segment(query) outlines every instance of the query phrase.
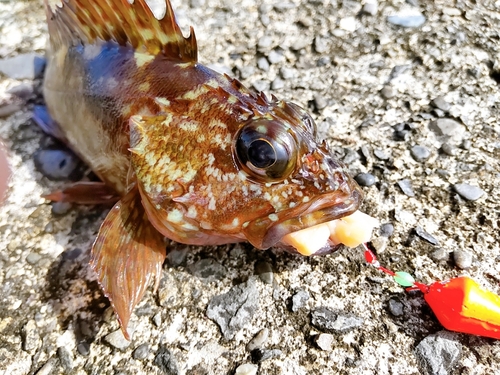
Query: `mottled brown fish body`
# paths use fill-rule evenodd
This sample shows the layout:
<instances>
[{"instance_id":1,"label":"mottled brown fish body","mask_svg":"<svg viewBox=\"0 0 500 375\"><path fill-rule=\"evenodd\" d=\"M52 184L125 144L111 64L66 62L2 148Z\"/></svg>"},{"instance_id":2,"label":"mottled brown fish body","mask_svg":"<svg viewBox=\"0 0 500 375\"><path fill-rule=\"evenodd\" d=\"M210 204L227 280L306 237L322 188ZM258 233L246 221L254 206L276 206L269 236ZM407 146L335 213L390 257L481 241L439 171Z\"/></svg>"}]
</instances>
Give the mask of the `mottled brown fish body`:
<instances>
[{"instance_id":1,"label":"mottled brown fish body","mask_svg":"<svg viewBox=\"0 0 500 375\"><path fill-rule=\"evenodd\" d=\"M249 91L238 81L210 70L197 62L196 40L192 28L189 38L183 36L176 22L170 2L166 0L165 18L157 20L143 0L131 4L126 0L64 0L63 5L54 12L46 5L51 46L44 86L44 94L50 114L60 126L62 136L104 182L122 197L105 218L93 247L91 263L105 292L116 311L125 335L131 313L152 280L158 284L165 253L164 237L187 244L212 245L248 241L261 250L277 245L296 252L281 241L286 234L349 215L361 205L362 193L342 164L333 158L326 144L317 139L314 121L305 110L294 104ZM330 241L316 254L332 252L337 246Z\"/></svg>"}]
</instances>

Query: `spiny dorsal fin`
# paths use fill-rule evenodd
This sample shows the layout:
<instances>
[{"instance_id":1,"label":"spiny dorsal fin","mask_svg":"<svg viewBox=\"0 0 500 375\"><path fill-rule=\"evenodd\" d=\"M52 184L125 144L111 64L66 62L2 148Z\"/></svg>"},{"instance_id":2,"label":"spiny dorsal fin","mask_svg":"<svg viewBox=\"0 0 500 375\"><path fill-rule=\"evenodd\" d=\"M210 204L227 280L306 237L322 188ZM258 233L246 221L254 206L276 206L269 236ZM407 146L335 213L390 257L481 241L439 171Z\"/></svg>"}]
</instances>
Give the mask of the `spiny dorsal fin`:
<instances>
[{"instance_id":1,"label":"spiny dorsal fin","mask_svg":"<svg viewBox=\"0 0 500 375\"><path fill-rule=\"evenodd\" d=\"M145 0L136 0L132 4L126 0L62 0L62 6L57 6L54 12L45 0L45 4L51 42L54 47L84 44L91 44L99 40L106 41L114 41L122 45L129 44L137 50L155 55L162 52L166 57L183 61L197 62L197 46L193 28L191 26L189 38L184 37L176 21L170 0L166 0L166 10L165 15L160 21L156 18Z\"/></svg>"}]
</instances>

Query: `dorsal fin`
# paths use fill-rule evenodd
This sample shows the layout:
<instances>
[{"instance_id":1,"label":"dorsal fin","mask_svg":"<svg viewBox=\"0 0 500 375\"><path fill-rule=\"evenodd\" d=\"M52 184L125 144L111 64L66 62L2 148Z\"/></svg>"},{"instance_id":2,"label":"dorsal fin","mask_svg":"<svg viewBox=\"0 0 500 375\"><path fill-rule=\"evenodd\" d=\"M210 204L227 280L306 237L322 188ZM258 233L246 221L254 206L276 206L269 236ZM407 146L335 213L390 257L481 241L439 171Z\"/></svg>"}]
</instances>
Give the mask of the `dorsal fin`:
<instances>
[{"instance_id":1,"label":"dorsal fin","mask_svg":"<svg viewBox=\"0 0 500 375\"><path fill-rule=\"evenodd\" d=\"M160 20L156 18L145 0L136 0L132 4L126 0L62 0L62 4L53 11L48 4L48 0L44 0L45 4L50 37L53 47L66 46L72 46L80 44L92 44L99 40L106 41L114 41L121 45L130 45L139 51L155 55L161 53L170 58L186 62L197 62L197 46L193 28L191 26L189 38L184 37L176 21L170 0L166 0L166 9L164 17Z\"/></svg>"}]
</instances>

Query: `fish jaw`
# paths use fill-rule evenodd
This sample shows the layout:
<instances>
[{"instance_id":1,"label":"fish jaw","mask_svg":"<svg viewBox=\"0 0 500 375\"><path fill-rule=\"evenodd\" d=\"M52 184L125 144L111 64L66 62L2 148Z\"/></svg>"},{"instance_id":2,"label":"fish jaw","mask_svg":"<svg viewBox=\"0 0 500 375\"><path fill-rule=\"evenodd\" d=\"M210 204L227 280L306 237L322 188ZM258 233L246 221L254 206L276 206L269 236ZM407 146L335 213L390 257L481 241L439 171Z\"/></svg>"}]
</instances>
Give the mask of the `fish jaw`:
<instances>
[{"instance_id":1,"label":"fish jaw","mask_svg":"<svg viewBox=\"0 0 500 375\"><path fill-rule=\"evenodd\" d=\"M357 183L347 176L347 181L335 191L319 196L307 203L278 213L270 214L265 217L259 218L248 223L243 229L246 239L255 247L261 249L266 249L272 247L278 247L297 252L287 244L282 241L283 237L290 233L296 232L300 230L341 218L352 214L357 211L363 200L363 194ZM333 251L338 247L337 244L328 244L327 247L316 253L323 254Z\"/></svg>"}]
</instances>

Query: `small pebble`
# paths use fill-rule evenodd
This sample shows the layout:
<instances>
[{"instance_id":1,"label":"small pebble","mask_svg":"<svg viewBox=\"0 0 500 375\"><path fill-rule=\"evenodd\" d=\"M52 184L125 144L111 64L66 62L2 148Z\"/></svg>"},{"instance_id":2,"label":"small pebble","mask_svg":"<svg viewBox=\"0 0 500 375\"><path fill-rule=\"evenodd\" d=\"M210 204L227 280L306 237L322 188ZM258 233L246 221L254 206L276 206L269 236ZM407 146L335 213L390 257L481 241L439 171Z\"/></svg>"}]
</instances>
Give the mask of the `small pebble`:
<instances>
[{"instance_id":1,"label":"small pebble","mask_svg":"<svg viewBox=\"0 0 500 375\"><path fill-rule=\"evenodd\" d=\"M41 341L38 329L34 320L30 320L21 328L21 337L23 341L22 345L22 349L28 353L33 354L40 346L42 342Z\"/></svg>"},{"instance_id":2,"label":"small pebble","mask_svg":"<svg viewBox=\"0 0 500 375\"><path fill-rule=\"evenodd\" d=\"M249 65L247 66L243 66L238 68L239 74L241 79L246 79L250 77L255 73L255 69L254 66Z\"/></svg>"},{"instance_id":3,"label":"small pebble","mask_svg":"<svg viewBox=\"0 0 500 375\"><path fill-rule=\"evenodd\" d=\"M130 346L131 342L126 339L123 335L122 331L120 329L110 333L104 337L104 341L106 342L113 347L120 350L124 350Z\"/></svg>"},{"instance_id":4,"label":"small pebble","mask_svg":"<svg viewBox=\"0 0 500 375\"><path fill-rule=\"evenodd\" d=\"M251 277L247 282L233 286L228 292L215 296L209 301L206 312L207 317L216 322L220 328L223 335L226 340L231 340L241 329L249 324L253 317L259 306L259 300L260 294L255 277Z\"/></svg>"},{"instance_id":5,"label":"small pebble","mask_svg":"<svg viewBox=\"0 0 500 375\"><path fill-rule=\"evenodd\" d=\"M176 248L172 250L169 250L168 254L167 255L167 259L170 264L171 265L175 267L179 266L185 263L185 262L189 249L188 247L183 247L181 248Z\"/></svg>"},{"instance_id":6,"label":"small pebble","mask_svg":"<svg viewBox=\"0 0 500 375\"><path fill-rule=\"evenodd\" d=\"M473 257L471 253L467 251L460 249L456 249L458 250L453 251L453 259L457 267L463 270L468 269L472 266Z\"/></svg>"},{"instance_id":7,"label":"small pebble","mask_svg":"<svg viewBox=\"0 0 500 375\"><path fill-rule=\"evenodd\" d=\"M412 157L418 162L423 162L427 160L430 156L431 154L428 148L418 145L416 145L411 148L410 152Z\"/></svg>"},{"instance_id":8,"label":"small pebble","mask_svg":"<svg viewBox=\"0 0 500 375\"><path fill-rule=\"evenodd\" d=\"M52 180L67 180L73 175L77 168L79 163L79 160L70 150L46 149L44 150L38 150L34 155L34 162L37 169L46 177Z\"/></svg>"},{"instance_id":9,"label":"small pebble","mask_svg":"<svg viewBox=\"0 0 500 375\"><path fill-rule=\"evenodd\" d=\"M153 317L152 320L156 327L160 327L162 323L162 319L161 312L157 312Z\"/></svg>"},{"instance_id":10,"label":"small pebble","mask_svg":"<svg viewBox=\"0 0 500 375\"><path fill-rule=\"evenodd\" d=\"M61 215L61 216L66 214L70 211L72 207L72 203L68 202L58 201L60 202L53 202L52 205L51 210L54 215Z\"/></svg>"},{"instance_id":11,"label":"small pebble","mask_svg":"<svg viewBox=\"0 0 500 375\"><path fill-rule=\"evenodd\" d=\"M36 253L31 253L26 257L26 261L30 264L33 265L37 263L42 257L42 256Z\"/></svg>"},{"instance_id":12,"label":"small pebble","mask_svg":"<svg viewBox=\"0 0 500 375\"><path fill-rule=\"evenodd\" d=\"M34 92L34 87L32 83L22 83L7 90L7 94L8 93L22 99L28 99Z\"/></svg>"},{"instance_id":13,"label":"small pebble","mask_svg":"<svg viewBox=\"0 0 500 375\"><path fill-rule=\"evenodd\" d=\"M404 307L403 303L399 300L395 298L391 298L388 302L388 309L390 313L394 316L399 317L403 315L404 313Z\"/></svg>"},{"instance_id":14,"label":"small pebble","mask_svg":"<svg viewBox=\"0 0 500 375\"><path fill-rule=\"evenodd\" d=\"M326 97L322 95L318 94L317 94L313 97L315 107L318 111L323 109L327 107L328 105L328 101Z\"/></svg>"},{"instance_id":15,"label":"small pebble","mask_svg":"<svg viewBox=\"0 0 500 375\"><path fill-rule=\"evenodd\" d=\"M442 144L441 149L446 155L451 156L455 156L457 153L456 148L452 145L451 144L446 142L447 143Z\"/></svg>"},{"instance_id":16,"label":"small pebble","mask_svg":"<svg viewBox=\"0 0 500 375\"><path fill-rule=\"evenodd\" d=\"M476 186L471 185L464 183L460 183L462 184L457 184L453 185L453 190L458 193L461 197L469 201L475 201L482 197L485 193L482 189Z\"/></svg>"},{"instance_id":17,"label":"small pebble","mask_svg":"<svg viewBox=\"0 0 500 375\"><path fill-rule=\"evenodd\" d=\"M294 78L295 76L295 70L290 68L285 67L281 67L283 68L280 68L280 75L284 80L288 80Z\"/></svg>"},{"instance_id":18,"label":"small pebble","mask_svg":"<svg viewBox=\"0 0 500 375\"><path fill-rule=\"evenodd\" d=\"M378 253L382 253L386 250L388 243L388 238L383 236L372 239L371 242L372 246L374 247L377 252Z\"/></svg>"},{"instance_id":19,"label":"small pebble","mask_svg":"<svg viewBox=\"0 0 500 375\"><path fill-rule=\"evenodd\" d=\"M321 56L317 61L316 66L319 67L326 66L331 64L331 60L329 56Z\"/></svg>"},{"instance_id":20,"label":"small pebble","mask_svg":"<svg viewBox=\"0 0 500 375\"><path fill-rule=\"evenodd\" d=\"M258 68L266 72L269 70L270 66L269 62L268 61L265 57L262 57L258 59L257 64Z\"/></svg>"},{"instance_id":21,"label":"small pebble","mask_svg":"<svg viewBox=\"0 0 500 375\"><path fill-rule=\"evenodd\" d=\"M12 58L0 59L0 73L12 79L30 79L32 80L40 76L44 69L45 65L45 59L41 56L35 53L30 52L25 54L20 54Z\"/></svg>"},{"instance_id":22,"label":"small pebble","mask_svg":"<svg viewBox=\"0 0 500 375\"><path fill-rule=\"evenodd\" d=\"M77 349L79 353L83 356L88 356L90 353L90 344L86 342L82 342L77 345Z\"/></svg>"},{"instance_id":23,"label":"small pebble","mask_svg":"<svg viewBox=\"0 0 500 375\"><path fill-rule=\"evenodd\" d=\"M258 41L257 45L259 49L260 50L269 48L272 45L273 41L271 37L269 36L262 36Z\"/></svg>"},{"instance_id":24,"label":"small pebble","mask_svg":"<svg viewBox=\"0 0 500 375\"><path fill-rule=\"evenodd\" d=\"M380 160L387 160L391 157L390 156L386 154L383 150L379 149L375 149L374 151L374 155Z\"/></svg>"},{"instance_id":25,"label":"small pebble","mask_svg":"<svg viewBox=\"0 0 500 375\"><path fill-rule=\"evenodd\" d=\"M450 110L451 106L442 96L439 96L432 100L431 103L433 106L445 112L447 112Z\"/></svg>"},{"instance_id":26,"label":"small pebble","mask_svg":"<svg viewBox=\"0 0 500 375\"><path fill-rule=\"evenodd\" d=\"M451 173L449 171L442 169L436 169L436 174L443 178L443 179L447 180L451 177Z\"/></svg>"},{"instance_id":27,"label":"small pebble","mask_svg":"<svg viewBox=\"0 0 500 375\"><path fill-rule=\"evenodd\" d=\"M376 180L376 177L373 175L369 173L359 173L354 178L359 185L369 187L375 184Z\"/></svg>"},{"instance_id":28,"label":"small pebble","mask_svg":"<svg viewBox=\"0 0 500 375\"><path fill-rule=\"evenodd\" d=\"M162 372L169 375L175 375L179 374L179 372L176 360L173 354L165 347L161 346L157 352L154 360L154 364L159 367Z\"/></svg>"},{"instance_id":29,"label":"small pebble","mask_svg":"<svg viewBox=\"0 0 500 375\"><path fill-rule=\"evenodd\" d=\"M255 90L260 91L258 92L269 90L270 86L269 82L264 80L254 80L252 86L253 86Z\"/></svg>"},{"instance_id":30,"label":"small pebble","mask_svg":"<svg viewBox=\"0 0 500 375\"><path fill-rule=\"evenodd\" d=\"M423 229L422 228L417 226L415 229L415 233L421 238L433 245L438 245L439 243L439 241L432 236L432 235L428 233Z\"/></svg>"},{"instance_id":31,"label":"small pebble","mask_svg":"<svg viewBox=\"0 0 500 375\"><path fill-rule=\"evenodd\" d=\"M277 349L256 349L251 352L252 363L259 363L263 362L272 358L281 356L283 354L281 350Z\"/></svg>"},{"instance_id":32,"label":"small pebble","mask_svg":"<svg viewBox=\"0 0 500 375\"><path fill-rule=\"evenodd\" d=\"M69 373L73 368L73 357L70 351L65 347L61 346L57 350L58 357L62 367L63 368L65 373Z\"/></svg>"},{"instance_id":33,"label":"small pebble","mask_svg":"<svg viewBox=\"0 0 500 375\"><path fill-rule=\"evenodd\" d=\"M396 95L395 91L392 86L386 85L382 88L381 93L382 97L386 99L388 99L392 98Z\"/></svg>"},{"instance_id":34,"label":"small pebble","mask_svg":"<svg viewBox=\"0 0 500 375\"><path fill-rule=\"evenodd\" d=\"M424 15L420 14L407 14L409 15L401 14L389 16L386 18L388 22L394 25L403 27L408 28L417 28L421 26L425 23L426 19Z\"/></svg>"},{"instance_id":35,"label":"small pebble","mask_svg":"<svg viewBox=\"0 0 500 375\"><path fill-rule=\"evenodd\" d=\"M269 62L269 63L274 64L278 63L282 61L284 57L282 53L280 53L275 50L271 50L267 57Z\"/></svg>"},{"instance_id":36,"label":"small pebble","mask_svg":"<svg viewBox=\"0 0 500 375\"><path fill-rule=\"evenodd\" d=\"M285 82L280 78L278 77L272 82L271 87L272 90L277 90L281 89L285 86Z\"/></svg>"},{"instance_id":37,"label":"small pebble","mask_svg":"<svg viewBox=\"0 0 500 375\"><path fill-rule=\"evenodd\" d=\"M378 10L378 2L375 0L366 1L363 7L362 10L363 13L369 15L374 16L377 14Z\"/></svg>"},{"instance_id":38,"label":"small pebble","mask_svg":"<svg viewBox=\"0 0 500 375\"><path fill-rule=\"evenodd\" d=\"M141 360L145 359L149 355L150 349L148 344L146 343L144 343L140 345L133 351L132 356L133 358L137 360Z\"/></svg>"},{"instance_id":39,"label":"small pebble","mask_svg":"<svg viewBox=\"0 0 500 375\"><path fill-rule=\"evenodd\" d=\"M56 373L57 361L56 357L51 357L36 373L36 375L52 375L52 374Z\"/></svg>"},{"instance_id":40,"label":"small pebble","mask_svg":"<svg viewBox=\"0 0 500 375\"><path fill-rule=\"evenodd\" d=\"M254 273L259 276L259 277L263 283L270 285L272 285L274 277L272 266L271 264L265 261L258 261L255 265L254 269Z\"/></svg>"},{"instance_id":41,"label":"small pebble","mask_svg":"<svg viewBox=\"0 0 500 375\"><path fill-rule=\"evenodd\" d=\"M226 268L221 264L211 258L199 260L193 264L188 267L188 271L195 276L202 279L206 281L214 281L223 279L227 273Z\"/></svg>"},{"instance_id":42,"label":"small pebble","mask_svg":"<svg viewBox=\"0 0 500 375\"><path fill-rule=\"evenodd\" d=\"M450 255L449 251L448 251L443 248L438 248L430 254L430 258L434 261L438 263L441 262L448 262L450 259Z\"/></svg>"},{"instance_id":43,"label":"small pebble","mask_svg":"<svg viewBox=\"0 0 500 375\"><path fill-rule=\"evenodd\" d=\"M306 306L307 302L310 298L310 296L309 292L304 290L301 290L292 296L292 304L291 308L293 312L296 312Z\"/></svg>"},{"instance_id":44,"label":"small pebble","mask_svg":"<svg viewBox=\"0 0 500 375\"><path fill-rule=\"evenodd\" d=\"M454 138L461 137L465 131L465 127L461 124L455 120L447 118L440 118L429 123L429 129L439 136L453 137Z\"/></svg>"},{"instance_id":45,"label":"small pebble","mask_svg":"<svg viewBox=\"0 0 500 375\"><path fill-rule=\"evenodd\" d=\"M314 40L314 48L316 52L320 54L324 53L328 50L328 46L325 39L319 36L316 36Z\"/></svg>"},{"instance_id":46,"label":"small pebble","mask_svg":"<svg viewBox=\"0 0 500 375\"><path fill-rule=\"evenodd\" d=\"M381 225L380 228L379 232L381 236L387 237L391 237L394 231L394 227L392 223L385 223Z\"/></svg>"},{"instance_id":47,"label":"small pebble","mask_svg":"<svg viewBox=\"0 0 500 375\"><path fill-rule=\"evenodd\" d=\"M353 315L341 312L336 312L324 307L320 307L311 312L311 324L321 330L339 333L345 333L362 326L364 322L363 319Z\"/></svg>"},{"instance_id":48,"label":"small pebble","mask_svg":"<svg viewBox=\"0 0 500 375\"><path fill-rule=\"evenodd\" d=\"M267 340L269 336L269 329L265 328L261 330L250 340L245 349L250 352L254 350L262 347Z\"/></svg>"},{"instance_id":49,"label":"small pebble","mask_svg":"<svg viewBox=\"0 0 500 375\"><path fill-rule=\"evenodd\" d=\"M249 363L245 363L237 367L235 371L234 375L256 375L258 370L258 366Z\"/></svg>"},{"instance_id":50,"label":"small pebble","mask_svg":"<svg viewBox=\"0 0 500 375\"><path fill-rule=\"evenodd\" d=\"M398 185L404 194L410 197L414 197L416 195L415 194L413 190L411 181L407 179L404 179L397 182Z\"/></svg>"},{"instance_id":51,"label":"small pebble","mask_svg":"<svg viewBox=\"0 0 500 375\"><path fill-rule=\"evenodd\" d=\"M356 21L355 17L346 17L339 20L339 28L341 29L352 33L353 32L356 30Z\"/></svg>"},{"instance_id":52,"label":"small pebble","mask_svg":"<svg viewBox=\"0 0 500 375\"><path fill-rule=\"evenodd\" d=\"M343 162L347 165L349 165L357 160L359 160L360 156L356 151L349 149L348 149L343 159Z\"/></svg>"},{"instance_id":53,"label":"small pebble","mask_svg":"<svg viewBox=\"0 0 500 375\"><path fill-rule=\"evenodd\" d=\"M444 375L451 374L455 366L459 363L462 352L461 344L457 340L455 334L443 331L437 334L428 336L419 343L415 349L415 353L423 374L424 373L431 375Z\"/></svg>"},{"instance_id":54,"label":"small pebble","mask_svg":"<svg viewBox=\"0 0 500 375\"><path fill-rule=\"evenodd\" d=\"M464 139L461 145L461 147L465 150L469 150L471 148L472 144L472 142L468 139L465 140Z\"/></svg>"},{"instance_id":55,"label":"small pebble","mask_svg":"<svg viewBox=\"0 0 500 375\"><path fill-rule=\"evenodd\" d=\"M321 350L326 351L331 351L334 339L334 335L326 333L321 333L316 337L315 341L317 345Z\"/></svg>"}]
</instances>

